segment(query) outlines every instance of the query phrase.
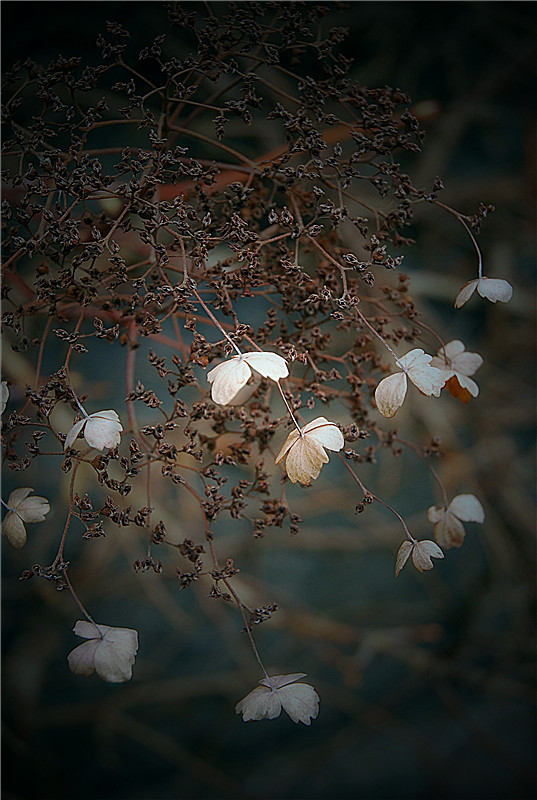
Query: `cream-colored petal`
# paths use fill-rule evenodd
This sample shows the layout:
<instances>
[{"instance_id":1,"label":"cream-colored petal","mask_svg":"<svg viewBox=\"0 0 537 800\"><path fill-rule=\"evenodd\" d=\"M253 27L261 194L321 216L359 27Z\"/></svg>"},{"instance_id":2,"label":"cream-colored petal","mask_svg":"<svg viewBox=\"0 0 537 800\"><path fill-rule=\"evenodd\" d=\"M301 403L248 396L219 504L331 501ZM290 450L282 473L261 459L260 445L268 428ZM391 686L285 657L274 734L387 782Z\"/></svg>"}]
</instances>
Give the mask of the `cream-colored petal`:
<instances>
[{"instance_id":1,"label":"cream-colored petal","mask_svg":"<svg viewBox=\"0 0 537 800\"><path fill-rule=\"evenodd\" d=\"M494 303L498 301L503 302L507 302L511 299L513 292L513 288L507 281L500 279L494 279L483 277L478 281L477 290L480 295Z\"/></svg>"},{"instance_id":2,"label":"cream-colored petal","mask_svg":"<svg viewBox=\"0 0 537 800\"><path fill-rule=\"evenodd\" d=\"M396 561L395 576L398 577L398 576L408 560L413 548L413 543L407 540L402 543L399 549L397 554Z\"/></svg>"},{"instance_id":3,"label":"cream-colored petal","mask_svg":"<svg viewBox=\"0 0 537 800\"><path fill-rule=\"evenodd\" d=\"M467 522L474 522L483 523L485 519L485 513L482 505L478 498L471 494L461 494L454 497L447 509L461 520Z\"/></svg>"},{"instance_id":4,"label":"cream-colored petal","mask_svg":"<svg viewBox=\"0 0 537 800\"><path fill-rule=\"evenodd\" d=\"M478 283L477 278L465 284L461 289L457 296L454 304L456 308L462 307L468 300L474 292L476 288Z\"/></svg>"},{"instance_id":5,"label":"cream-colored petal","mask_svg":"<svg viewBox=\"0 0 537 800\"><path fill-rule=\"evenodd\" d=\"M323 417L319 417L307 424L302 430L303 434L310 439L313 439L322 446L334 451L339 451L344 445L344 438L341 432L337 426Z\"/></svg>"},{"instance_id":6,"label":"cream-colored petal","mask_svg":"<svg viewBox=\"0 0 537 800\"><path fill-rule=\"evenodd\" d=\"M132 676L132 668L138 648L138 641L137 630L122 628L110 628L98 645L95 651L94 663L98 675L104 680L115 683L128 681Z\"/></svg>"},{"instance_id":7,"label":"cream-colored petal","mask_svg":"<svg viewBox=\"0 0 537 800\"><path fill-rule=\"evenodd\" d=\"M286 468L288 476L293 483L299 482L305 485L309 485L312 478L316 480L323 464L330 460L322 446L313 441L309 441L307 437L303 437L298 439L296 443L292 446L288 453L286 461Z\"/></svg>"},{"instance_id":8,"label":"cream-colored petal","mask_svg":"<svg viewBox=\"0 0 537 800\"><path fill-rule=\"evenodd\" d=\"M427 512L427 517L430 522L434 524L444 519L446 514L446 507L440 507L430 506Z\"/></svg>"},{"instance_id":9,"label":"cream-colored petal","mask_svg":"<svg viewBox=\"0 0 537 800\"><path fill-rule=\"evenodd\" d=\"M309 727L311 720L318 716L319 708L319 697L313 687L307 684L299 683L292 683L279 688L277 692L280 701L283 708L295 724L301 722Z\"/></svg>"},{"instance_id":10,"label":"cream-colored petal","mask_svg":"<svg viewBox=\"0 0 537 800\"><path fill-rule=\"evenodd\" d=\"M421 348L415 348L397 359L401 368L402 369L407 372L417 367L430 364L432 357L424 352Z\"/></svg>"},{"instance_id":11,"label":"cream-colored petal","mask_svg":"<svg viewBox=\"0 0 537 800\"><path fill-rule=\"evenodd\" d=\"M10 509L16 510L22 501L26 499L30 493L35 489L27 487L22 487L14 490L10 493L7 504Z\"/></svg>"},{"instance_id":12,"label":"cream-colored petal","mask_svg":"<svg viewBox=\"0 0 537 800\"><path fill-rule=\"evenodd\" d=\"M74 424L68 433L64 445L64 450L69 449L73 444L78 435L88 420L85 418Z\"/></svg>"},{"instance_id":13,"label":"cream-colored petal","mask_svg":"<svg viewBox=\"0 0 537 800\"><path fill-rule=\"evenodd\" d=\"M434 565L431 558L444 558L444 555L442 551L436 543L430 540L423 540L415 544L412 550L412 561L417 570L421 572L432 569Z\"/></svg>"},{"instance_id":14,"label":"cream-colored petal","mask_svg":"<svg viewBox=\"0 0 537 800\"><path fill-rule=\"evenodd\" d=\"M273 719L279 716L282 706L277 693L261 685L252 691L235 706L235 710L237 714L242 713L244 722L253 721L258 721L262 719Z\"/></svg>"},{"instance_id":15,"label":"cream-colored petal","mask_svg":"<svg viewBox=\"0 0 537 800\"><path fill-rule=\"evenodd\" d=\"M40 522L45 520L45 516L50 510L50 505L47 499L39 496L30 496L23 500L18 507L17 512L23 521L30 523Z\"/></svg>"},{"instance_id":16,"label":"cream-colored petal","mask_svg":"<svg viewBox=\"0 0 537 800\"><path fill-rule=\"evenodd\" d=\"M441 547L448 549L461 546L465 536L465 531L464 527L454 514L448 511L442 520L436 523L434 527L434 535L435 539Z\"/></svg>"},{"instance_id":17,"label":"cream-colored petal","mask_svg":"<svg viewBox=\"0 0 537 800\"><path fill-rule=\"evenodd\" d=\"M276 465L286 456L290 449L300 437L300 433L294 428L289 434L286 439L275 460Z\"/></svg>"},{"instance_id":18,"label":"cream-colored petal","mask_svg":"<svg viewBox=\"0 0 537 800\"><path fill-rule=\"evenodd\" d=\"M249 365L253 369L264 377L269 378L276 382L281 378L286 378L289 374L288 366L286 362L282 357L277 354L268 352L252 352L244 354L243 358Z\"/></svg>"},{"instance_id":19,"label":"cream-colored petal","mask_svg":"<svg viewBox=\"0 0 537 800\"><path fill-rule=\"evenodd\" d=\"M442 389L448 379L448 375L444 370L438 369L427 364L415 366L408 370L408 376L417 388L423 393L428 396L433 395L439 397Z\"/></svg>"},{"instance_id":20,"label":"cream-colored petal","mask_svg":"<svg viewBox=\"0 0 537 800\"><path fill-rule=\"evenodd\" d=\"M249 365L238 356L236 356L218 365L207 374L207 380L212 383L211 392L211 396L214 402L220 405L226 405L233 399L248 381L252 373Z\"/></svg>"},{"instance_id":21,"label":"cream-colored petal","mask_svg":"<svg viewBox=\"0 0 537 800\"><path fill-rule=\"evenodd\" d=\"M389 376L381 380L376 389L375 394L375 401L378 409L383 416L390 418L394 416L398 409L403 403L406 395L407 387L407 378L405 373L401 372Z\"/></svg>"},{"instance_id":22,"label":"cream-colored petal","mask_svg":"<svg viewBox=\"0 0 537 800\"><path fill-rule=\"evenodd\" d=\"M479 394L479 388L476 382L471 378L466 375L457 372L454 373L461 387L467 390L473 397L477 397Z\"/></svg>"},{"instance_id":23,"label":"cream-colored petal","mask_svg":"<svg viewBox=\"0 0 537 800\"><path fill-rule=\"evenodd\" d=\"M287 685L296 681L303 677L306 677L306 673L294 673L292 674L279 675L273 676L269 676L269 678L264 678L259 681L260 684L269 688L277 689Z\"/></svg>"},{"instance_id":24,"label":"cream-colored petal","mask_svg":"<svg viewBox=\"0 0 537 800\"><path fill-rule=\"evenodd\" d=\"M95 653L100 643L100 639L93 639L84 642L73 649L68 655L68 659L69 667L73 673L83 675L89 677L95 672Z\"/></svg>"},{"instance_id":25,"label":"cream-colored petal","mask_svg":"<svg viewBox=\"0 0 537 800\"><path fill-rule=\"evenodd\" d=\"M444 356L448 359L451 360L455 358L465 351L465 346L463 342L459 340L451 340L450 342L446 343L446 345L439 350L437 355L440 357Z\"/></svg>"},{"instance_id":26,"label":"cream-colored petal","mask_svg":"<svg viewBox=\"0 0 537 800\"><path fill-rule=\"evenodd\" d=\"M110 630L110 626L102 625L97 625L85 620L78 620L73 628L73 632L78 636L82 638L91 639L95 638L100 639Z\"/></svg>"},{"instance_id":27,"label":"cream-colored petal","mask_svg":"<svg viewBox=\"0 0 537 800\"><path fill-rule=\"evenodd\" d=\"M26 530L23 522L16 512L8 512L2 521L2 533L8 540L13 547L20 550L25 544L27 540Z\"/></svg>"},{"instance_id":28,"label":"cream-colored petal","mask_svg":"<svg viewBox=\"0 0 537 800\"><path fill-rule=\"evenodd\" d=\"M84 431L84 437L89 445L94 448L99 450L116 447L120 443L121 437L120 433L123 429L120 422L97 413L90 416L86 423Z\"/></svg>"},{"instance_id":29,"label":"cream-colored petal","mask_svg":"<svg viewBox=\"0 0 537 800\"><path fill-rule=\"evenodd\" d=\"M9 388L5 380L1 381L0 388L0 414L3 414L9 398Z\"/></svg>"}]
</instances>

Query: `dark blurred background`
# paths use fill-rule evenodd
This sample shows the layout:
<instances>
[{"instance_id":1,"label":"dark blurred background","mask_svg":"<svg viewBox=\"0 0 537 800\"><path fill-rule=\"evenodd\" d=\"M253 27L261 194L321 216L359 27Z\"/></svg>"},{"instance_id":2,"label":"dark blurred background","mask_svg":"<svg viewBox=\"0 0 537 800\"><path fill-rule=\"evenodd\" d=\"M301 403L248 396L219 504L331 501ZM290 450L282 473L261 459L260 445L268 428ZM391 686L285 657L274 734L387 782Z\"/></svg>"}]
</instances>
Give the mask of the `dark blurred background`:
<instances>
[{"instance_id":1,"label":"dark blurred background","mask_svg":"<svg viewBox=\"0 0 537 800\"><path fill-rule=\"evenodd\" d=\"M107 537L80 547L72 536L69 545L72 578L97 621L139 629L141 646L131 683L115 686L70 674L65 655L79 642L70 631L78 615L69 596L43 581L18 582L22 570L53 555L62 524L67 477L26 472L23 479L57 503L26 549L14 553L3 540L3 797L7 800L34 798L142 800L181 798L310 798L523 800L534 796L535 754L535 357L534 352L536 7L534 3L327 3L334 24L352 29L344 50L355 58L354 79L366 86L396 85L409 93L428 133L422 154L407 165L416 185L427 185L439 174L447 187L442 200L462 212L473 213L481 200L497 207L480 235L487 276L507 278L514 286L514 299L504 306L474 299L459 313L451 305L459 287L476 273L475 254L465 232L453 217L429 206L418 214L412 232L418 243L406 253L404 270L412 276L411 288L427 322L447 340L459 338L485 358L476 377L482 394L465 408L448 397L433 403L415 395L396 417L402 436L422 442L440 433L444 456L438 468L450 494L472 491L484 502L486 524L468 525L465 544L424 576L407 566L396 582L393 559L402 536L394 518L375 507L357 518L348 497L355 492L334 458L312 493L295 487L291 506L306 519L299 537L278 529L256 542L242 525L219 523L219 546L241 566L240 591L253 606L276 601L281 610L255 633L271 671L305 671L321 696L321 713L310 729L295 725L284 715L271 722L244 724L232 706L257 684L258 674L235 611L207 598L207 584L180 593L173 566L162 575L133 573L132 562L145 551L136 531L112 529ZM164 31L175 37L160 2L2 3L3 70L28 56L41 63L59 53L98 61L95 39L108 20L121 21L139 48ZM396 461L388 453L377 465L360 472L366 483L401 512L419 539L432 535L424 510L439 499L425 469L409 453ZM105 407L123 408L124 392L105 348L72 367L96 375ZM183 497L160 512L171 530L197 539L194 508ZM23 377L25 366L6 343L3 356L6 375Z\"/></svg>"}]
</instances>

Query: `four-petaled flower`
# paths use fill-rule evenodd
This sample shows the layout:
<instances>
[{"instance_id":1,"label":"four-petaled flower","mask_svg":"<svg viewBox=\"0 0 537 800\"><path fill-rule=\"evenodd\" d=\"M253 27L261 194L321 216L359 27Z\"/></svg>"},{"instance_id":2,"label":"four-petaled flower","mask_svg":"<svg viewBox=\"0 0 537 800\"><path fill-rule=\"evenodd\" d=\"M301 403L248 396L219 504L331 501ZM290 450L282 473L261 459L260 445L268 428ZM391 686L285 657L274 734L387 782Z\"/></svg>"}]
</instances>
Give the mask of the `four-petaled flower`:
<instances>
[{"instance_id":1,"label":"four-petaled flower","mask_svg":"<svg viewBox=\"0 0 537 800\"><path fill-rule=\"evenodd\" d=\"M453 397L459 397L463 403L469 402L470 396L477 397L479 393L479 387L469 376L473 375L482 364L483 360L479 354L465 351L465 345L459 340L452 340L439 350L437 354L431 361L431 366L438 368L444 372L447 387Z\"/></svg>"},{"instance_id":2,"label":"four-petaled flower","mask_svg":"<svg viewBox=\"0 0 537 800\"><path fill-rule=\"evenodd\" d=\"M289 373L286 361L277 354L269 352L252 352L234 356L230 359L219 364L207 374L207 380L212 383L211 396L214 402L220 405L226 405L231 403L246 384L252 375L252 370L264 377L278 382L280 378L288 377Z\"/></svg>"},{"instance_id":3,"label":"four-petaled flower","mask_svg":"<svg viewBox=\"0 0 537 800\"><path fill-rule=\"evenodd\" d=\"M68 433L65 440L64 449L66 450L72 446L79 433L84 429L84 438L89 446L99 450L116 447L120 442L122 427L119 417L114 410L105 410L86 416L74 424Z\"/></svg>"},{"instance_id":4,"label":"four-petaled flower","mask_svg":"<svg viewBox=\"0 0 537 800\"><path fill-rule=\"evenodd\" d=\"M337 426L322 416L305 425L300 431L294 430L290 433L275 460L276 465L286 456L286 470L290 479L294 484L298 481L305 485L309 485L312 478L317 479L323 463L330 461L325 448L338 452L344 445L343 435Z\"/></svg>"},{"instance_id":5,"label":"four-petaled flower","mask_svg":"<svg viewBox=\"0 0 537 800\"><path fill-rule=\"evenodd\" d=\"M429 396L439 397L446 380L444 372L435 367L431 366L432 357L419 348L415 348L396 360L402 370L381 380L375 391L375 401L378 409L382 415L389 418L394 416L399 407L403 404L407 389L407 376L422 393Z\"/></svg>"},{"instance_id":6,"label":"four-petaled flower","mask_svg":"<svg viewBox=\"0 0 537 800\"><path fill-rule=\"evenodd\" d=\"M6 536L14 548L19 549L23 547L27 539L26 529L24 523L31 523L45 521L45 516L50 510L50 504L46 498L38 496L29 497L30 493L34 491L32 488L24 487L13 490L10 495L7 503L8 511L2 522L2 534Z\"/></svg>"},{"instance_id":7,"label":"four-petaled flower","mask_svg":"<svg viewBox=\"0 0 537 800\"><path fill-rule=\"evenodd\" d=\"M437 542L446 549L454 547L460 547L465 537L465 530L462 522L474 522L483 523L485 518L483 506L473 494L462 494L454 497L447 507L438 507L432 506L428 509L427 516L429 521L434 524L434 535Z\"/></svg>"},{"instance_id":8,"label":"four-petaled flower","mask_svg":"<svg viewBox=\"0 0 537 800\"><path fill-rule=\"evenodd\" d=\"M104 681L117 683L128 681L132 676L132 668L138 648L138 636L137 631L133 629L112 627L100 624L96 625L88 621L78 620L73 630L76 635L88 640L78 646L69 653L68 658L69 667L74 673L89 676L96 672Z\"/></svg>"},{"instance_id":9,"label":"four-petaled flower","mask_svg":"<svg viewBox=\"0 0 537 800\"><path fill-rule=\"evenodd\" d=\"M272 676L264 678L258 683L262 684L252 691L235 706L236 714L242 713L244 721L257 721L265 718L272 719L278 717L283 707L294 723L300 722L309 726L312 719L317 718L319 707L319 697L311 685L302 683L295 683L300 678L305 677L305 673L297 673L293 674Z\"/></svg>"},{"instance_id":10,"label":"four-petaled flower","mask_svg":"<svg viewBox=\"0 0 537 800\"><path fill-rule=\"evenodd\" d=\"M503 302L507 302L511 299L513 292L513 288L506 280L500 279L494 279L486 277L481 277L466 283L461 289L457 296L454 304L456 308L462 307L469 299L476 289L480 296L489 300L494 303L498 301Z\"/></svg>"}]
</instances>

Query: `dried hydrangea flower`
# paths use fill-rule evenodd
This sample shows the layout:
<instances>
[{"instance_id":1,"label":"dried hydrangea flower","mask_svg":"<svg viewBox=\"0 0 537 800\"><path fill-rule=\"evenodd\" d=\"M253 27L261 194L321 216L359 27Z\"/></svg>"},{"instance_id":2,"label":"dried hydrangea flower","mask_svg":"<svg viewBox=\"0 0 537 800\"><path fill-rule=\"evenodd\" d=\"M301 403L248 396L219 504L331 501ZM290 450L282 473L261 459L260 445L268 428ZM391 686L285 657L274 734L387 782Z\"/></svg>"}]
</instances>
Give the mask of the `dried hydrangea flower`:
<instances>
[{"instance_id":1,"label":"dried hydrangea flower","mask_svg":"<svg viewBox=\"0 0 537 800\"><path fill-rule=\"evenodd\" d=\"M309 726L312 719L317 718L319 707L319 697L311 685L302 683L295 683L300 678L305 677L305 673L295 673L295 674L271 676L260 681L261 685L252 691L236 705L235 710L237 714L242 713L244 722L266 719L273 719L279 716L283 707L294 723L300 722Z\"/></svg>"},{"instance_id":2,"label":"dried hydrangea flower","mask_svg":"<svg viewBox=\"0 0 537 800\"><path fill-rule=\"evenodd\" d=\"M275 460L276 465L286 457L286 470L290 479L294 484L298 481L305 485L309 485L312 478L316 480L323 464L329 461L325 448L338 452L344 445L343 435L337 426L323 417L319 417L302 427L301 431L294 430L290 433Z\"/></svg>"},{"instance_id":3,"label":"dried hydrangea flower","mask_svg":"<svg viewBox=\"0 0 537 800\"><path fill-rule=\"evenodd\" d=\"M407 387L407 376L422 393L428 396L433 395L438 398L446 381L444 372L435 367L431 366L432 357L419 348L415 348L396 360L403 371L391 375L381 380L375 391L375 401L378 409L382 415L388 418L393 417L398 409L403 403L406 395Z\"/></svg>"},{"instance_id":4,"label":"dried hydrangea flower","mask_svg":"<svg viewBox=\"0 0 537 800\"><path fill-rule=\"evenodd\" d=\"M412 560L414 565L419 572L430 570L434 566L431 558L436 558L440 559L444 558L444 554L438 545L434 542L430 540L423 540L418 542L406 540L402 543L397 554L395 575L397 577L405 565L410 555L412 554Z\"/></svg>"},{"instance_id":5,"label":"dried hydrangea flower","mask_svg":"<svg viewBox=\"0 0 537 800\"><path fill-rule=\"evenodd\" d=\"M513 288L506 280L500 279L494 279L486 277L480 277L469 282L464 285L457 296L454 304L456 308L462 307L470 298L476 289L480 296L489 300L494 303L498 301L503 302L507 302L511 299L513 292Z\"/></svg>"},{"instance_id":6,"label":"dried hydrangea flower","mask_svg":"<svg viewBox=\"0 0 537 800\"><path fill-rule=\"evenodd\" d=\"M465 346L460 340L452 340L439 350L436 356L432 358L431 365L445 372L446 385L453 397L459 397L465 404L471 397L477 397L479 393L479 387L469 376L473 375L482 364L483 360L479 354L466 351Z\"/></svg>"},{"instance_id":7,"label":"dried hydrangea flower","mask_svg":"<svg viewBox=\"0 0 537 800\"><path fill-rule=\"evenodd\" d=\"M286 361L278 354L267 352L252 352L234 356L230 359L219 364L207 374L207 380L212 383L211 396L214 402L220 405L226 405L231 403L252 376L252 370L264 377L276 382L281 378L287 377L289 373Z\"/></svg>"},{"instance_id":8,"label":"dried hydrangea flower","mask_svg":"<svg viewBox=\"0 0 537 800\"><path fill-rule=\"evenodd\" d=\"M446 549L454 547L460 547L465 537L465 530L462 522L474 522L483 523L485 518L484 510L480 501L473 494L461 494L454 497L447 507L439 507L431 506L427 513L428 520L434 524L434 535L437 542Z\"/></svg>"},{"instance_id":9,"label":"dried hydrangea flower","mask_svg":"<svg viewBox=\"0 0 537 800\"><path fill-rule=\"evenodd\" d=\"M73 630L75 634L88 640L77 647L69 653L68 658L69 667L74 673L89 676L96 672L104 681L117 683L130 680L132 676L132 668L138 648L138 635L136 630L127 628L111 627L99 624L95 625L87 621L78 620Z\"/></svg>"},{"instance_id":10,"label":"dried hydrangea flower","mask_svg":"<svg viewBox=\"0 0 537 800\"><path fill-rule=\"evenodd\" d=\"M1 381L0 396L0 413L4 414L3 413L7 404L9 397L9 389L6 380Z\"/></svg>"},{"instance_id":11,"label":"dried hydrangea flower","mask_svg":"<svg viewBox=\"0 0 537 800\"><path fill-rule=\"evenodd\" d=\"M72 446L79 433L83 430L85 440L89 446L99 450L116 447L120 442L122 427L119 417L114 410L105 410L86 416L74 424L68 433L65 441L64 448L66 450Z\"/></svg>"},{"instance_id":12,"label":"dried hydrangea flower","mask_svg":"<svg viewBox=\"0 0 537 800\"><path fill-rule=\"evenodd\" d=\"M26 529L24 523L31 523L45 521L45 516L50 510L50 504L46 498L38 496L29 497L30 493L35 491L31 488L26 487L16 489L10 494L7 504L8 511L2 522L2 534L6 536L14 548L19 549L23 547L27 540Z\"/></svg>"}]
</instances>

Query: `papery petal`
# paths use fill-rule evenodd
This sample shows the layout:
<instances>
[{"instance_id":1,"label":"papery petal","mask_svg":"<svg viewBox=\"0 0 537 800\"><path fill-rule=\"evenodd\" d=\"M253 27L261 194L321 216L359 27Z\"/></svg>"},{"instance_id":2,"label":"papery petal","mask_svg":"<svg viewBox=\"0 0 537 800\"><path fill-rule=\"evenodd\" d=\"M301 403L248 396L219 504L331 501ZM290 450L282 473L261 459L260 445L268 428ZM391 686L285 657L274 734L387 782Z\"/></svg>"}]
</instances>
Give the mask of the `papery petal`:
<instances>
[{"instance_id":1,"label":"papery petal","mask_svg":"<svg viewBox=\"0 0 537 800\"><path fill-rule=\"evenodd\" d=\"M120 432L124 429L115 411L105 411L92 414L87 421L84 431L84 437L89 445L95 449L102 450L105 448L112 448L118 445L121 439Z\"/></svg>"},{"instance_id":2,"label":"papery petal","mask_svg":"<svg viewBox=\"0 0 537 800\"><path fill-rule=\"evenodd\" d=\"M300 433L295 429L290 432L278 454L275 460L275 463L278 464L286 455L290 449L300 437Z\"/></svg>"},{"instance_id":3,"label":"papery petal","mask_svg":"<svg viewBox=\"0 0 537 800\"><path fill-rule=\"evenodd\" d=\"M462 307L468 300L474 292L476 288L478 283L477 278L465 284L461 289L457 296L454 304L456 308Z\"/></svg>"},{"instance_id":4,"label":"papery petal","mask_svg":"<svg viewBox=\"0 0 537 800\"><path fill-rule=\"evenodd\" d=\"M136 630L123 628L110 628L98 645L95 651L95 668L99 676L108 682L126 682L132 677L132 668L138 648L138 636Z\"/></svg>"},{"instance_id":5,"label":"papery petal","mask_svg":"<svg viewBox=\"0 0 537 800\"><path fill-rule=\"evenodd\" d=\"M444 519L446 514L446 508L442 506L440 507L430 506L427 512L427 517L430 522L434 524Z\"/></svg>"},{"instance_id":6,"label":"papery petal","mask_svg":"<svg viewBox=\"0 0 537 800\"><path fill-rule=\"evenodd\" d=\"M475 381L471 378L466 375L456 372L454 377L455 377L461 387L469 392L471 396L475 398L479 395L479 387Z\"/></svg>"},{"instance_id":7,"label":"papery petal","mask_svg":"<svg viewBox=\"0 0 537 800\"><path fill-rule=\"evenodd\" d=\"M73 628L73 632L79 637L87 639L92 639L96 638L100 640L110 629L110 626L102 625L97 625L85 620L78 620Z\"/></svg>"},{"instance_id":8,"label":"papery petal","mask_svg":"<svg viewBox=\"0 0 537 800\"><path fill-rule=\"evenodd\" d=\"M378 409L383 416L390 418L394 416L398 409L403 403L406 395L407 387L407 378L405 373L399 372L382 379L378 385L375 392L375 401Z\"/></svg>"},{"instance_id":9,"label":"papery petal","mask_svg":"<svg viewBox=\"0 0 537 800\"><path fill-rule=\"evenodd\" d=\"M404 541L401 545L398 551L396 559L396 563L395 576L398 577L398 576L405 565L412 551L413 546L412 542L408 541Z\"/></svg>"},{"instance_id":10,"label":"papery petal","mask_svg":"<svg viewBox=\"0 0 537 800\"><path fill-rule=\"evenodd\" d=\"M286 468L288 476L294 484L298 481L304 485L309 485L312 478L316 479L320 472L323 463L328 463L329 459L323 447L314 441L310 441L306 436L298 439L288 452L286 463Z\"/></svg>"},{"instance_id":11,"label":"papery petal","mask_svg":"<svg viewBox=\"0 0 537 800\"><path fill-rule=\"evenodd\" d=\"M249 365L253 369L264 377L269 378L276 382L281 378L287 377L289 373L288 367L286 362L282 357L277 354L268 352L252 352L244 354L243 358Z\"/></svg>"},{"instance_id":12,"label":"papery petal","mask_svg":"<svg viewBox=\"0 0 537 800\"><path fill-rule=\"evenodd\" d=\"M301 432L311 440L313 439L322 446L334 451L339 451L344 445L344 439L343 435L337 426L322 416L305 425Z\"/></svg>"},{"instance_id":13,"label":"papery petal","mask_svg":"<svg viewBox=\"0 0 537 800\"><path fill-rule=\"evenodd\" d=\"M278 689L296 681L303 677L306 677L306 673L295 673L283 675L269 676L269 678L264 678L259 681L260 684L269 688Z\"/></svg>"},{"instance_id":14,"label":"papery petal","mask_svg":"<svg viewBox=\"0 0 537 800\"><path fill-rule=\"evenodd\" d=\"M292 683L277 690L277 694L283 707L286 712L295 723L301 722L308 726L311 724L311 719L315 719L318 715L319 709L319 697L313 687L307 684L299 683Z\"/></svg>"},{"instance_id":15,"label":"papery petal","mask_svg":"<svg viewBox=\"0 0 537 800\"><path fill-rule=\"evenodd\" d=\"M437 353L438 357L445 356L447 359L452 360L465 351L465 346L463 342L459 340L452 340L443 347Z\"/></svg>"},{"instance_id":16,"label":"papery petal","mask_svg":"<svg viewBox=\"0 0 537 800\"><path fill-rule=\"evenodd\" d=\"M207 374L207 380L213 384L211 388L211 396L214 402L220 405L226 405L235 397L240 390L248 381L252 373L249 365L238 356L236 356L218 365Z\"/></svg>"},{"instance_id":17,"label":"papery petal","mask_svg":"<svg viewBox=\"0 0 537 800\"><path fill-rule=\"evenodd\" d=\"M27 487L22 487L16 489L12 491L8 499L7 505L8 505L10 509L16 510L19 506L28 496L35 489Z\"/></svg>"},{"instance_id":18,"label":"papery petal","mask_svg":"<svg viewBox=\"0 0 537 800\"><path fill-rule=\"evenodd\" d=\"M27 533L23 522L16 512L10 512L7 513L2 521L2 533L8 540L13 547L20 550L25 544L27 540Z\"/></svg>"},{"instance_id":19,"label":"papery petal","mask_svg":"<svg viewBox=\"0 0 537 800\"><path fill-rule=\"evenodd\" d=\"M408 370L408 375L410 379L419 390L428 396L433 395L439 397L442 389L446 382L447 378L446 372L426 364L427 365L416 365Z\"/></svg>"},{"instance_id":20,"label":"papery petal","mask_svg":"<svg viewBox=\"0 0 537 800\"><path fill-rule=\"evenodd\" d=\"M235 710L237 714L242 713L244 722L253 721L258 721L265 718L270 719L276 718L281 712L282 705L277 693L261 685L252 691L235 706Z\"/></svg>"},{"instance_id":21,"label":"papery petal","mask_svg":"<svg viewBox=\"0 0 537 800\"><path fill-rule=\"evenodd\" d=\"M426 353L420 348L415 348L397 359L401 369L407 372L415 368L429 365L433 357Z\"/></svg>"},{"instance_id":22,"label":"papery petal","mask_svg":"<svg viewBox=\"0 0 537 800\"><path fill-rule=\"evenodd\" d=\"M447 549L454 547L461 547L465 536L465 529L461 522L455 515L448 511L442 520L437 522L434 527L434 536L439 545Z\"/></svg>"},{"instance_id":23,"label":"papery petal","mask_svg":"<svg viewBox=\"0 0 537 800\"><path fill-rule=\"evenodd\" d=\"M1 381L0 390L0 414L4 412L6 406L9 398L9 388L6 381Z\"/></svg>"},{"instance_id":24,"label":"papery petal","mask_svg":"<svg viewBox=\"0 0 537 800\"><path fill-rule=\"evenodd\" d=\"M455 372L468 376L472 375L480 368L483 363L483 359L479 354L471 352L465 352L455 356L452 360L452 366Z\"/></svg>"},{"instance_id":25,"label":"papery petal","mask_svg":"<svg viewBox=\"0 0 537 800\"><path fill-rule=\"evenodd\" d=\"M85 418L75 423L74 424L68 433L65 440L64 446L64 450L69 449L73 444L78 435L86 423L86 418Z\"/></svg>"},{"instance_id":26,"label":"papery petal","mask_svg":"<svg viewBox=\"0 0 537 800\"><path fill-rule=\"evenodd\" d=\"M95 671L94 659L96 650L100 644L100 640L96 639L92 639L79 645L68 654L68 659L69 667L73 673L90 677Z\"/></svg>"},{"instance_id":27,"label":"papery petal","mask_svg":"<svg viewBox=\"0 0 537 800\"><path fill-rule=\"evenodd\" d=\"M444 554L438 545L434 542L430 540L424 540L414 544L412 551L412 561L417 570L421 572L432 569L434 565L430 557L439 558L444 558Z\"/></svg>"},{"instance_id":28,"label":"papery petal","mask_svg":"<svg viewBox=\"0 0 537 800\"><path fill-rule=\"evenodd\" d=\"M498 301L503 302L507 302L511 299L513 292L512 286L506 281L502 279L494 279L483 277L477 282L477 290L480 295L494 303Z\"/></svg>"},{"instance_id":29,"label":"papery petal","mask_svg":"<svg viewBox=\"0 0 537 800\"><path fill-rule=\"evenodd\" d=\"M46 498L37 496L31 496L22 501L18 507L17 512L23 521L31 523L40 522L45 520L45 516L50 510L50 504Z\"/></svg>"},{"instance_id":30,"label":"papery petal","mask_svg":"<svg viewBox=\"0 0 537 800\"><path fill-rule=\"evenodd\" d=\"M452 513L461 520L467 522L474 522L483 523L485 519L485 513L482 505L478 498L471 494L461 494L454 497L448 507L448 512Z\"/></svg>"}]
</instances>

